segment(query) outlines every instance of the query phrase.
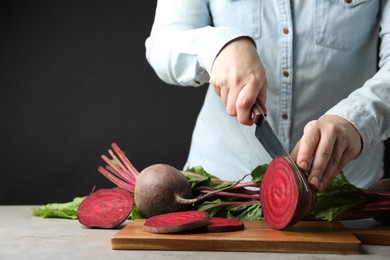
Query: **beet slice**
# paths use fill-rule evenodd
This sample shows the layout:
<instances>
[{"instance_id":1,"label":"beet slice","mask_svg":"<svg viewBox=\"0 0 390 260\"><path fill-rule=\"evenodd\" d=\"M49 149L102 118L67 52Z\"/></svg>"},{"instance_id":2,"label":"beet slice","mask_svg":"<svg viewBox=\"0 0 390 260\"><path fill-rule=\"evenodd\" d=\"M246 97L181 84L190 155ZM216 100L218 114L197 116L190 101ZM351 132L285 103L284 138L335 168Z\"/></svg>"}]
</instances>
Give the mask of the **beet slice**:
<instances>
[{"instance_id":1,"label":"beet slice","mask_svg":"<svg viewBox=\"0 0 390 260\"><path fill-rule=\"evenodd\" d=\"M283 229L291 226L295 224L304 217L310 213L314 206L315 202L315 194L311 189L307 181L306 177L302 174L294 167L289 159L285 157L275 157L268 167L261 184L260 191L260 199L265 220L273 229Z\"/></svg>"},{"instance_id":2,"label":"beet slice","mask_svg":"<svg viewBox=\"0 0 390 260\"><path fill-rule=\"evenodd\" d=\"M175 212L158 215L148 218L145 222L143 226L143 230L147 232L154 233L174 233L181 232L205 226L209 223L210 217L207 212L199 211L182 211L178 212Z\"/></svg>"},{"instance_id":3,"label":"beet slice","mask_svg":"<svg viewBox=\"0 0 390 260\"><path fill-rule=\"evenodd\" d=\"M134 204L134 200L129 191L121 188L113 188L111 189L101 189L94 192L87 197L79 206L77 213L78 221L84 226L92 228L115 228L125 221L129 217L132 208Z\"/></svg>"},{"instance_id":4,"label":"beet slice","mask_svg":"<svg viewBox=\"0 0 390 260\"><path fill-rule=\"evenodd\" d=\"M226 232L243 230L246 228L245 227L243 222L239 220L226 218L218 217L212 217L210 220L209 224L207 226L207 232Z\"/></svg>"}]
</instances>

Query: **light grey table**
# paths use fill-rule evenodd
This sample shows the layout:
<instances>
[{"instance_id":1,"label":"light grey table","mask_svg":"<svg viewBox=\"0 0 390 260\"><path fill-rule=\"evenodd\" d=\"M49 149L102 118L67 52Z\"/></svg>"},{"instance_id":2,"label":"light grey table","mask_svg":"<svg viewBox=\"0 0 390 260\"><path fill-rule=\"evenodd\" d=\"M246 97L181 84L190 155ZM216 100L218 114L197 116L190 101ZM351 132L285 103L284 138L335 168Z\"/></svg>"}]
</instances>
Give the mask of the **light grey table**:
<instances>
[{"instance_id":1,"label":"light grey table","mask_svg":"<svg viewBox=\"0 0 390 260\"><path fill-rule=\"evenodd\" d=\"M278 259L278 260L289 259L390 259L390 246L376 246L362 245L363 254L359 255L311 254L285 253L254 253L232 252L166 251L157 251L111 250L111 238L119 229L112 230L90 229L82 227L77 220L59 219L44 219L30 215L32 206L0 206L0 260L17 259L65 259L69 260L84 259L133 259L138 260L159 259L222 259L226 260L233 259L243 259L247 260L254 259ZM352 227L356 227L362 224L366 225L370 225L372 220L364 220L363 222L357 221L346 223Z\"/></svg>"}]
</instances>

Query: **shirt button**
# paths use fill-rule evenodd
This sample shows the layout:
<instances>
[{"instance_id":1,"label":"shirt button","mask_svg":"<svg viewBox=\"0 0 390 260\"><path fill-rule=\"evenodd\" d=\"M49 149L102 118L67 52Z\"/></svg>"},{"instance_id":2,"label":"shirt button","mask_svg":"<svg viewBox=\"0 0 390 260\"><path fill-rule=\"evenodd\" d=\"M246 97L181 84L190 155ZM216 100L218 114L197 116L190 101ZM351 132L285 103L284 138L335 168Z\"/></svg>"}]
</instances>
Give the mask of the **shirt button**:
<instances>
[{"instance_id":1,"label":"shirt button","mask_svg":"<svg viewBox=\"0 0 390 260\"><path fill-rule=\"evenodd\" d=\"M286 120L288 119L288 115L286 114L282 114L282 116L281 117Z\"/></svg>"},{"instance_id":2,"label":"shirt button","mask_svg":"<svg viewBox=\"0 0 390 260\"><path fill-rule=\"evenodd\" d=\"M352 3L352 0L345 0L345 3L350 4Z\"/></svg>"},{"instance_id":3,"label":"shirt button","mask_svg":"<svg viewBox=\"0 0 390 260\"><path fill-rule=\"evenodd\" d=\"M283 28L283 32L284 34L288 34L289 33L289 29L287 28ZM347 0L347 1L348 1L349 0Z\"/></svg>"},{"instance_id":4,"label":"shirt button","mask_svg":"<svg viewBox=\"0 0 390 260\"><path fill-rule=\"evenodd\" d=\"M288 77L289 76L289 72L288 71L284 71L283 74L283 76Z\"/></svg>"}]
</instances>

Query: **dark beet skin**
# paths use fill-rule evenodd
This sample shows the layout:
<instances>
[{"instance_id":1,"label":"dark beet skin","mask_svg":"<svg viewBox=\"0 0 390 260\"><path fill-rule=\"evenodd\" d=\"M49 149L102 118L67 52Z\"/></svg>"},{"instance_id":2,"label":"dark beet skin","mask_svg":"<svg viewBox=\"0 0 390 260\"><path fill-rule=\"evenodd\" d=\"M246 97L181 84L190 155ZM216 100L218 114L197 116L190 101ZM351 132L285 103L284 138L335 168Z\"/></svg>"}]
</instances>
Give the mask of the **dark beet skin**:
<instances>
[{"instance_id":1,"label":"dark beet skin","mask_svg":"<svg viewBox=\"0 0 390 260\"><path fill-rule=\"evenodd\" d=\"M188 208L188 204L178 203L176 197L180 197L186 199L190 199L192 196L192 191L189 183L183 174L178 169L166 164L156 164L146 168L141 172L136 181L134 196L135 202L142 214L147 218L158 215L172 212L183 211Z\"/></svg>"},{"instance_id":2,"label":"dark beet skin","mask_svg":"<svg viewBox=\"0 0 390 260\"><path fill-rule=\"evenodd\" d=\"M85 199L83 201L79 206L77 213L78 221L84 226L92 228L115 228L124 222L130 215L134 202L133 198L130 192L121 188L113 188L111 189L101 189L94 192Z\"/></svg>"},{"instance_id":3,"label":"dark beet skin","mask_svg":"<svg viewBox=\"0 0 390 260\"><path fill-rule=\"evenodd\" d=\"M207 225L210 221L210 217L208 213L201 211L183 211L181 212L174 212L165 214L157 215L146 220L143 226L144 231L152 233L176 233L196 229Z\"/></svg>"}]
</instances>

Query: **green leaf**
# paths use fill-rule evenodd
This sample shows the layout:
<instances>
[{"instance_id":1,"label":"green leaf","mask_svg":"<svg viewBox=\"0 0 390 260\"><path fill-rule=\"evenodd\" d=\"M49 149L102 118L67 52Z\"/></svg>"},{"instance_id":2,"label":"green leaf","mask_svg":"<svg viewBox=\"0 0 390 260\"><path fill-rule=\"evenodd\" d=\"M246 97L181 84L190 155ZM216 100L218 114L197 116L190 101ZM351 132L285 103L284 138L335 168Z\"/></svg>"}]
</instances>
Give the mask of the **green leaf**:
<instances>
[{"instance_id":1,"label":"green leaf","mask_svg":"<svg viewBox=\"0 0 390 260\"><path fill-rule=\"evenodd\" d=\"M32 208L32 214L43 218L60 218L77 219L77 210L82 201L87 197L75 197L72 202L62 203L52 203L42 206L39 208Z\"/></svg>"},{"instance_id":2,"label":"green leaf","mask_svg":"<svg viewBox=\"0 0 390 260\"><path fill-rule=\"evenodd\" d=\"M134 204L129 218L134 219L132 220L137 219L145 219L145 218L142 214L138 207Z\"/></svg>"},{"instance_id":3,"label":"green leaf","mask_svg":"<svg viewBox=\"0 0 390 260\"><path fill-rule=\"evenodd\" d=\"M203 167L201 166L196 166L186 170L186 171L182 173L184 174L189 182L191 187L193 191L197 191L199 189L203 189L200 187L205 186L214 189L218 190L232 185L236 182L232 181L218 181L221 179L219 179L213 175L205 171Z\"/></svg>"},{"instance_id":4,"label":"green leaf","mask_svg":"<svg viewBox=\"0 0 390 260\"><path fill-rule=\"evenodd\" d=\"M206 184L211 180L209 179L211 178L197 175L191 175L187 173L185 176L187 180L190 184L192 190L195 190L200 186L208 185Z\"/></svg>"},{"instance_id":5,"label":"green leaf","mask_svg":"<svg viewBox=\"0 0 390 260\"><path fill-rule=\"evenodd\" d=\"M204 170L204 168L202 166L198 165L199 166L195 166L186 170L186 171L190 172L195 173L198 175L203 176L209 178L213 178L217 179L217 177L211 174Z\"/></svg>"},{"instance_id":6,"label":"green leaf","mask_svg":"<svg viewBox=\"0 0 390 260\"><path fill-rule=\"evenodd\" d=\"M317 219L322 219L332 221L336 217L343 212L347 210L363 203L367 201L368 197L363 190L359 188L348 182L343 173L341 172L323 192L317 194L317 199L314 210L314 214Z\"/></svg>"},{"instance_id":7,"label":"green leaf","mask_svg":"<svg viewBox=\"0 0 390 260\"><path fill-rule=\"evenodd\" d=\"M231 186L237 182L234 181L226 181L221 183L215 182L210 182L208 186L214 188L212 189L218 190Z\"/></svg>"},{"instance_id":8,"label":"green leaf","mask_svg":"<svg viewBox=\"0 0 390 260\"><path fill-rule=\"evenodd\" d=\"M252 178L252 182L259 183L261 182L265 174L268 167L268 164L263 164L265 165L260 165L255 168L251 173Z\"/></svg>"},{"instance_id":9,"label":"green leaf","mask_svg":"<svg viewBox=\"0 0 390 260\"><path fill-rule=\"evenodd\" d=\"M221 199L215 199L215 200L203 202L200 206L198 206L197 210L202 211L208 212L210 216L214 216L219 215L222 210L226 208L226 204L225 206L224 203Z\"/></svg>"},{"instance_id":10,"label":"green leaf","mask_svg":"<svg viewBox=\"0 0 390 260\"><path fill-rule=\"evenodd\" d=\"M227 217L230 218L242 220L263 220L262 211L262 209L260 203L255 203L255 204L239 206L235 207L229 209L227 213Z\"/></svg>"}]
</instances>

